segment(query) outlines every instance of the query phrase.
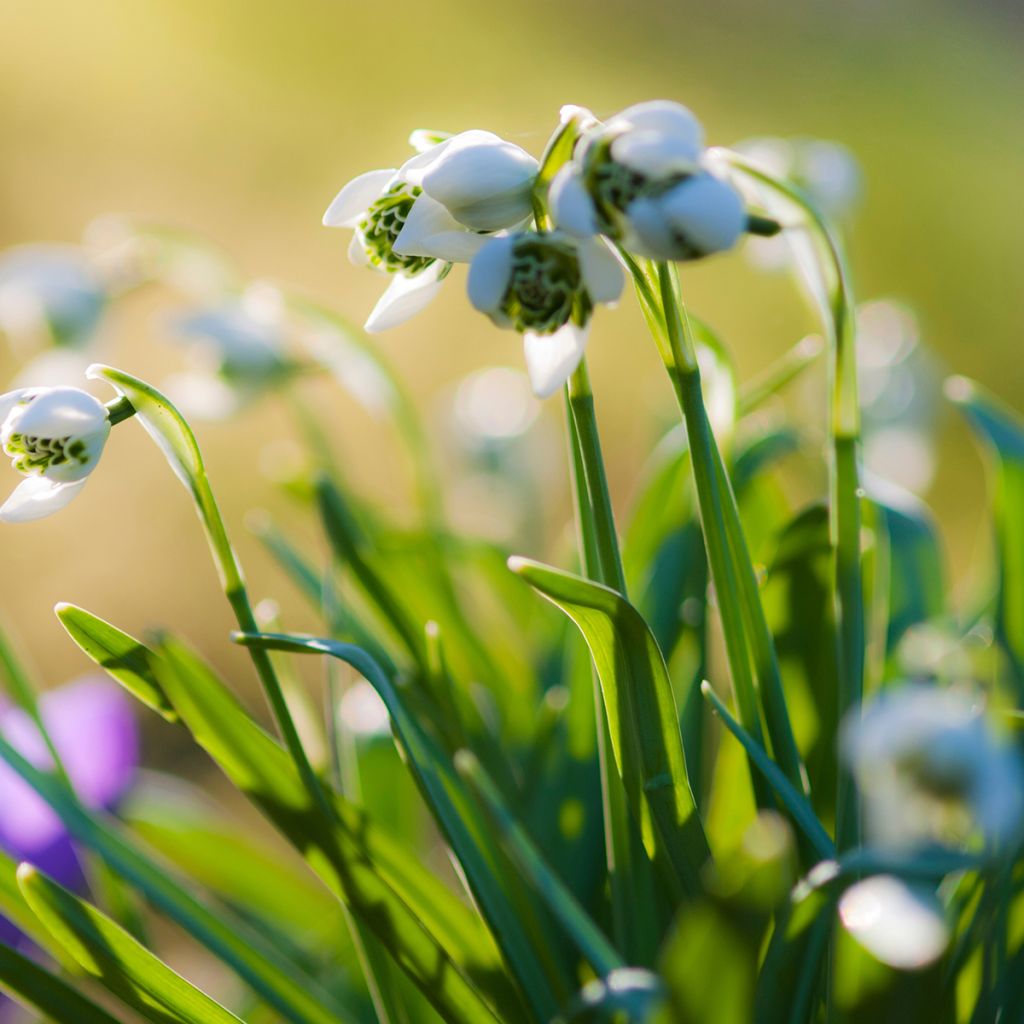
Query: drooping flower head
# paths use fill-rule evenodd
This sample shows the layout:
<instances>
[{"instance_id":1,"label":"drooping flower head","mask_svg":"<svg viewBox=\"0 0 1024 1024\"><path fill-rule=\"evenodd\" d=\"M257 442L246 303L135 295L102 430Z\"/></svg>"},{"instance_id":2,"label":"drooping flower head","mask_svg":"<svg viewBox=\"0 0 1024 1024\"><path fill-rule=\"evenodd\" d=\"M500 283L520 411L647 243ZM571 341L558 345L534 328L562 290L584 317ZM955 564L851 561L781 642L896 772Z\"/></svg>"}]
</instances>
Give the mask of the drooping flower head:
<instances>
[{"instance_id":1,"label":"drooping flower head","mask_svg":"<svg viewBox=\"0 0 1024 1024\"><path fill-rule=\"evenodd\" d=\"M525 151L489 132L475 130L444 138L424 132L414 132L412 142L425 148L400 167L371 171L354 178L340 191L324 215L324 225L354 229L349 255L352 261L394 276L390 285L364 325L371 334L398 325L425 307L435 296L452 263L470 261L488 234L520 225L530 214L530 194L538 163Z\"/></svg>"},{"instance_id":2,"label":"drooping flower head","mask_svg":"<svg viewBox=\"0 0 1024 1024\"><path fill-rule=\"evenodd\" d=\"M13 341L28 349L48 344L83 346L92 339L108 300L102 282L83 251L72 245L20 245L0 254L0 330L8 334Z\"/></svg>"},{"instance_id":3,"label":"drooping flower head","mask_svg":"<svg viewBox=\"0 0 1024 1024\"><path fill-rule=\"evenodd\" d=\"M553 217L560 227L583 238L602 233L637 254L660 260L689 260L732 248L744 232L748 219L740 193L705 166L703 128L691 112L680 104L662 100L638 104L619 113L604 124L593 120L582 132L572 160L563 167L553 180L549 196Z\"/></svg>"},{"instance_id":4,"label":"drooping flower head","mask_svg":"<svg viewBox=\"0 0 1024 1024\"><path fill-rule=\"evenodd\" d=\"M567 380L582 359L594 305L615 303L624 285L623 270L605 245L597 239L578 240L563 232L524 231L487 241L469 266L468 290L471 303L499 326L516 330L524 335L524 350L532 387L537 397L549 397Z\"/></svg>"},{"instance_id":5,"label":"drooping flower head","mask_svg":"<svg viewBox=\"0 0 1024 1024\"><path fill-rule=\"evenodd\" d=\"M980 707L969 695L951 688L910 684L883 692L866 709L860 718L848 721L843 730L844 749L865 802L868 832L877 843L892 847L912 847L924 843L961 844L978 835L988 842L1010 838L1019 830L1024 814L1024 774L1018 753L995 732Z\"/></svg>"},{"instance_id":6,"label":"drooping flower head","mask_svg":"<svg viewBox=\"0 0 1024 1024\"><path fill-rule=\"evenodd\" d=\"M0 444L16 470L26 477L0 509L0 521L21 522L41 518L65 506L77 495L99 460L111 428L108 411L101 402L83 390L71 387L21 389L0 396Z\"/></svg>"}]
</instances>

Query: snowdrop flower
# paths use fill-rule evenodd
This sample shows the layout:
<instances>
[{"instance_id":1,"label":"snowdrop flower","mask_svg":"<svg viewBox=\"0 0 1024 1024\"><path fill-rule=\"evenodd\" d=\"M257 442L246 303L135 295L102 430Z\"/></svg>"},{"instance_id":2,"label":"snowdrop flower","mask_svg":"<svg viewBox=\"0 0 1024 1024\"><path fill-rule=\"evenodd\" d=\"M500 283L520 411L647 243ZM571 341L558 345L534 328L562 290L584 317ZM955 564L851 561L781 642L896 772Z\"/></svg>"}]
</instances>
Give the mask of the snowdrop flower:
<instances>
[{"instance_id":1,"label":"snowdrop flower","mask_svg":"<svg viewBox=\"0 0 1024 1024\"><path fill-rule=\"evenodd\" d=\"M353 262L393 275L393 280L365 323L365 329L372 334L396 326L422 310L435 297L453 262L469 262L490 233L519 226L531 215L531 189L538 163L525 151L489 132L473 130L439 140L411 157L402 167L367 172L350 181L335 198L322 219L325 226L354 228L349 254ZM439 137L438 133L413 133L413 145L420 147Z\"/></svg>"},{"instance_id":2,"label":"snowdrop flower","mask_svg":"<svg viewBox=\"0 0 1024 1024\"><path fill-rule=\"evenodd\" d=\"M978 833L989 842L1008 839L1019 829L1024 813L1024 770L1017 752L996 735L977 704L964 693L951 689L909 684L879 695L859 719L849 719L843 730L843 747L865 801L866 821L871 836L882 845L907 848L934 842L959 845Z\"/></svg>"},{"instance_id":3,"label":"snowdrop flower","mask_svg":"<svg viewBox=\"0 0 1024 1024\"><path fill-rule=\"evenodd\" d=\"M627 108L604 124L596 123L582 133L573 159L560 170L551 185L549 200L553 218L559 227L583 238L601 233L641 255L658 260L689 260L732 248L746 229L747 215L740 193L729 183L712 173L705 164L703 128L691 112L680 104L660 99Z\"/></svg>"},{"instance_id":4,"label":"snowdrop flower","mask_svg":"<svg viewBox=\"0 0 1024 1024\"><path fill-rule=\"evenodd\" d=\"M138 732L130 704L120 689L101 677L87 676L41 695L39 703L42 718L78 795L88 807L112 810L133 782L138 764ZM52 808L8 766L0 760L0 847L17 860L28 860L66 886L79 887L84 881L71 838ZM37 768L52 768L50 755L37 728L25 712L13 706L0 707L0 734ZM20 934L0 917L0 940L11 944L19 939Z\"/></svg>"},{"instance_id":5,"label":"snowdrop flower","mask_svg":"<svg viewBox=\"0 0 1024 1024\"><path fill-rule=\"evenodd\" d=\"M531 384L537 398L550 397L569 377L581 361L587 340L590 318L596 304L614 304L625 283L621 267L605 245L597 239L576 240L562 232L542 233L526 231L489 240L470 264L468 283L469 299L476 309L488 315L497 326L515 329L524 335L524 351Z\"/></svg>"},{"instance_id":6,"label":"snowdrop flower","mask_svg":"<svg viewBox=\"0 0 1024 1024\"><path fill-rule=\"evenodd\" d=\"M84 345L91 339L100 321L106 302L106 295L98 276L82 251L72 246L58 245L33 245L15 247L0 255L0 329L26 349L50 343L74 346Z\"/></svg>"},{"instance_id":7,"label":"snowdrop flower","mask_svg":"<svg viewBox=\"0 0 1024 1024\"><path fill-rule=\"evenodd\" d=\"M165 383L165 389L187 414L209 419L223 419L235 412L259 393L278 382L296 367L286 354L287 327L283 298L273 286L256 283L237 296L178 315L171 323L171 329L188 344L195 368L171 376Z\"/></svg>"},{"instance_id":8,"label":"snowdrop flower","mask_svg":"<svg viewBox=\"0 0 1024 1024\"><path fill-rule=\"evenodd\" d=\"M67 505L79 492L99 460L111 428L107 408L97 399L83 390L71 387L21 389L0 396L0 444L15 468L26 477L0 508L0 521L23 522L44 517Z\"/></svg>"},{"instance_id":9,"label":"snowdrop flower","mask_svg":"<svg viewBox=\"0 0 1024 1024\"><path fill-rule=\"evenodd\" d=\"M856 159L848 148L836 141L803 138L756 137L737 143L734 149L779 177L787 178L802 189L823 212L832 219L841 219L849 215L855 207L862 194L862 174Z\"/></svg>"}]
</instances>

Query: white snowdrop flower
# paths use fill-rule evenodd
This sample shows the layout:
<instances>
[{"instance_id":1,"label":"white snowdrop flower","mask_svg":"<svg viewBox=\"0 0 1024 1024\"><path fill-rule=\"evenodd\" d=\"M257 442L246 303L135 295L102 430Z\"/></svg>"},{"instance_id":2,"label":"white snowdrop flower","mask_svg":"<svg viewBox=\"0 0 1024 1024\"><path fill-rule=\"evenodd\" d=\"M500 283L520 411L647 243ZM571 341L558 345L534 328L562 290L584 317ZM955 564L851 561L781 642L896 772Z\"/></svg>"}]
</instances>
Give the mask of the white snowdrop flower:
<instances>
[{"instance_id":1,"label":"white snowdrop flower","mask_svg":"<svg viewBox=\"0 0 1024 1024\"><path fill-rule=\"evenodd\" d=\"M24 349L51 343L80 347L90 341L100 321L106 302L106 294L99 279L82 250L73 246L52 244L17 246L0 255L0 329Z\"/></svg>"},{"instance_id":2,"label":"white snowdrop flower","mask_svg":"<svg viewBox=\"0 0 1024 1024\"><path fill-rule=\"evenodd\" d=\"M99 400L81 389L70 387L20 389L0 396L0 444L15 468L26 477L0 508L0 521L23 522L44 517L67 505L78 493L99 460L111 428L107 409Z\"/></svg>"},{"instance_id":3,"label":"white snowdrop flower","mask_svg":"<svg viewBox=\"0 0 1024 1024\"><path fill-rule=\"evenodd\" d=\"M1019 829L1024 813L1024 774L1018 753L995 733L977 703L960 690L909 684L881 693L859 718L849 718L843 729L843 748L864 799L868 832L874 841L887 847L904 848L935 842L960 845L978 834L989 843L1010 838Z\"/></svg>"},{"instance_id":4,"label":"white snowdrop flower","mask_svg":"<svg viewBox=\"0 0 1024 1024\"><path fill-rule=\"evenodd\" d=\"M287 325L282 295L275 287L257 282L236 296L177 315L169 324L173 334L188 344L192 367L165 380L164 389L186 414L209 420L226 419L263 391L281 381L295 366L286 353Z\"/></svg>"},{"instance_id":5,"label":"white snowdrop flower","mask_svg":"<svg viewBox=\"0 0 1024 1024\"><path fill-rule=\"evenodd\" d=\"M525 359L533 391L538 398L548 397L561 387L580 363L586 346L590 319L596 304L615 304L623 288L624 276L619 263L603 243L595 239L577 240L562 232L542 233L528 231L489 240L474 259L469 269L468 292L471 303L500 327L512 328L523 334Z\"/></svg>"},{"instance_id":6,"label":"white snowdrop flower","mask_svg":"<svg viewBox=\"0 0 1024 1024\"><path fill-rule=\"evenodd\" d=\"M470 262L489 234L521 225L531 214L531 190L538 163L525 151L489 132L475 130L444 138L438 133L414 133L411 141L417 149L432 138L440 140L414 155L402 167L370 171L350 181L335 198L322 219L326 226L352 228L355 232L348 252L353 262L393 275L393 280L364 326L372 334L397 326L423 309L436 295L453 262Z\"/></svg>"},{"instance_id":7,"label":"white snowdrop flower","mask_svg":"<svg viewBox=\"0 0 1024 1024\"><path fill-rule=\"evenodd\" d=\"M560 228L582 238L599 233L622 243L626 248L641 255L660 260L688 260L733 248L747 226L747 215L741 195L732 185L714 173L705 162L703 128L691 112L680 104L660 99L628 108L602 124L595 122L584 128L573 159L559 170L548 195L552 216Z\"/></svg>"}]
</instances>

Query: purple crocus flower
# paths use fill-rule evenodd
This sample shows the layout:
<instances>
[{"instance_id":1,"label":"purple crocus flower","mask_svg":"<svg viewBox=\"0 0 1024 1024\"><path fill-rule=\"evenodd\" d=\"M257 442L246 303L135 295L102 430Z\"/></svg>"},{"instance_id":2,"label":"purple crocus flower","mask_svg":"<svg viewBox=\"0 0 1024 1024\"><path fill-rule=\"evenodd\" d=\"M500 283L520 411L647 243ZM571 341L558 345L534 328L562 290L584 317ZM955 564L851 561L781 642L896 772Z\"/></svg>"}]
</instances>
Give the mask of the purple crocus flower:
<instances>
[{"instance_id":1,"label":"purple crocus flower","mask_svg":"<svg viewBox=\"0 0 1024 1024\"><path fill-rule=\"evenodd\" d=\"M138 763L138 732L129 701L121 690L101 676L87 676L40 696L40 713L80 800L90 808L112 809L133 780ZM71 889L82 887L83 875L72 840L56 814L7 764L0 759L0 847L16 859L30 862ZM52 768L52 761L43 740L29 716L15 706L0 707L0 734L26 758L40 768ZM0 916L0 941L12 945L20 941L20 933Z\"/></svg>"}]
</instances>

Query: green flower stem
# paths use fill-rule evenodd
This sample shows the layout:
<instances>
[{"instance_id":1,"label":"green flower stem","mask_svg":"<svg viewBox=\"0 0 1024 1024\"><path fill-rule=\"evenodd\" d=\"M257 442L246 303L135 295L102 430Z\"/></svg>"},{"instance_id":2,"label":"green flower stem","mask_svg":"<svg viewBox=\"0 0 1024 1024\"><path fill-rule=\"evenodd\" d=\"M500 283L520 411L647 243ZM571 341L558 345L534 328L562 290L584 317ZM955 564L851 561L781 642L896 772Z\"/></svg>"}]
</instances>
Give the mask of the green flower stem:
<instances>
[{"instance_id":1,"label":"green flower stem","mask_svg":"<svg viewBox=\"0 0 1024 1024\"><path fill-rule=\"evenodd\" d=\"M600 684L594 672L593 683L598 758L601 781L606 856L611 894L612 928L617 948L627 953L630 962L644 962L650 953L643 946L657 935L650 879L650 866L637 829L633 828L624 788L612 755L612 742ZM566 386L566 414L571 456L571 472L579 545L585 576L607 584L604 563L607 557L614 572L617 563L620 586L622 572L594 411L594 401L584 363ZM590 484L603 488L603 497L596 500ZM605 506L600 520L594 504Z\"/></svg>"},{"instance_id":2,"label":"green flower stem","mask_svg":"<svg viewBox=\"0 0 1024 1024\"><path fill-rule=\"evenodd\" d=\"M218 505L204 474L194 481L192 490L227 599L233 611L240 630L244 632L258 632L259 628L252 609L241 568L230 542ZM283 740L314 803L327 821L333 823L334 815L320 782L308 758L292 716L283 690L268 653L260 648L250 648L249 653Z\"/></svg>"},{"instance_id":3,"label":"green flower stem","mask_svg":"<svg viewBox=\"0 0 1024 1024\"><path fill-rule=\"evenodd\" d=\"M585 487L591 504L595 545L599 564L598 580L626 597L626 585L596 420L594 402L586 361L582 360L567 384L568 407L580 455Z\"/></svg>"},{"instance_id":4,"label":"green flower stem","mask_svg":"<svg viewBox=\"0 0 1024 1024\"><path fill-rule=\"evenodd\" d=\"M856 365L854 303L842 250L824 217L801 191L734 154L725 151L724 156L740 172L802 210L816 244L818 264L828 292L828 311L823 311L831 355L831 398L830 429L832 453L830 479L830 512L836 584L835 598L839 640L839 679L838 708L840 716L860 706L863 696L865 657L864 587L861 547L861 487L858 463L860 423ZM860 834L860 812L852 781L844 765L840 765L838 781L836 839L840 852L858 844Z\"/></svg>"},{"instance_id":5,"label":"green flower stem","mask_svg":"<svg viewBox=\"0 0 1024 1024\"><path fill-rule=\"evenodd\" d=\"M122 396L107 403L105 407L107 411L110 424L114 426L135 415L135 408L128 398Z\"/></svg>"},{"instance_id":6,"label":"green flower stem","mask_svg":"<svg viewBox=\"0 0 1024 1024\"><path fill-rule=\"evenodd\" d=\"M725 502L714 452L715 444L704 407L696 352L685 326L684 315L676 297L676 286L671 266L663 263L657 267L665 330L660 349L683 415L689 446L703 534L716 595L729 664L742 725L759 743L763 743L758 701L746 637L738 576L725 525L723 506ZM774 801L760 774L751 763L751 778L758 806L773 807Z\"/></svg>"}]
</instances>

